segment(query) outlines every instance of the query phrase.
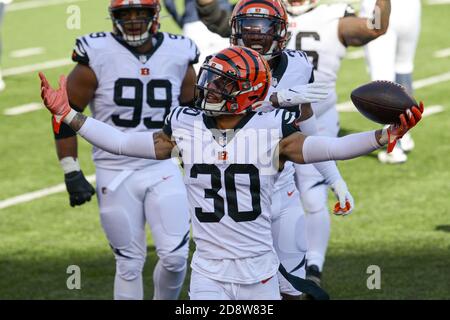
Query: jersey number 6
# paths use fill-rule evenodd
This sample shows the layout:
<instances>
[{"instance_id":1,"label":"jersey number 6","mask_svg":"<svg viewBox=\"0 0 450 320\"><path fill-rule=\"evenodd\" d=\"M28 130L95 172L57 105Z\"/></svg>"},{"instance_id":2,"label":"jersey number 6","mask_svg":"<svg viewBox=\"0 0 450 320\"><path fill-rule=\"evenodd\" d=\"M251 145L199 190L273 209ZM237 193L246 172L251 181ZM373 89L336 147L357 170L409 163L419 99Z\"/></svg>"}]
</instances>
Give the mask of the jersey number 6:
<instances>
[{"instance_id":1,"label":"jersey number 6","mask_svg":"<svg viewBox=\"0 0 450 320\"><path fill-rule=\"evenodd\" d=\"M121 127L133 128L138 126L141 122L143 102L144 84L140 79L120 78L115 82L114 91L114 102L119 107L130 107L134 108L132 118L130 119L123 119L117 114L112 114L112 120L115 125ZM170 81L165 79L154 79L146 84L146 101L148 106L152 108L161 108L161 114L158 120L152 119L152 117L143 118L144 125L149 129L158 129L163 127L165 117L169 114L172 102L172 85ZM123 95L124 88L134 88L134 98L124 98ZM156 89L163 90L165 91L165 98L161 99L157 99L155 96Z\"/></svg>"}]
</instances>

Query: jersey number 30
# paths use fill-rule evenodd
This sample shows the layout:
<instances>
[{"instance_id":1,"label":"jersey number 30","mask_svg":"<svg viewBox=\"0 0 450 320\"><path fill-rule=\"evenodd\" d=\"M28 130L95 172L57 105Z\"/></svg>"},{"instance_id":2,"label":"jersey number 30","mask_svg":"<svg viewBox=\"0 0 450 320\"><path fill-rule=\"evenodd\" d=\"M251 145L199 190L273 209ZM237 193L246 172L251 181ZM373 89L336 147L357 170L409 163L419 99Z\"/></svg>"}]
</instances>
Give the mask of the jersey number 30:
<instances>
[{"instance_id":1,"label":"jersey number 30","mask_svg":"<svg viewBox=\"0 0 450 320\"><path fill-rule=\"evenodd\" d=\"M141 121L143 104L144 84L140 79L120 78L115 82L114 91L114 102L119 107L130 107L134 108L131 119L123 119L117 114L112 115L112 120L115 125L121 127L133 128L138 126ZM172 85L170 81L166 79L154 79L147 83L146 88L147 105L152 108L159 108L163 109L158 120L148 117L143 119L144 125L149 129L158 129L163 127L165 117L169 114L172 102ZM124 88L132 88L134 91L134 98L124 98L123 95ZM156 89L165 91L165 97L162 99L157 99L155 96Z\"/></svg>"},{"instance_id":2,"label":"jersey number 30","mask_svg":"<svg viewBox=\"0 0 450 320\"><path fill-rule=\"evenodd\" d=\"M254 165L246 164L232 164L224 171L225 177L224 176L226 197L228 209L228 214L234 221L238 222L253 221L261 214L260 193L260 188L259 171ZM221 171L215 164L194 164L190 173L190 178L196 178L200 174L211 175L211 189L205 189L205 198L213 199L214 207L214 212L203 212L202 208L196 207L195 212L196 216L200 222L219 222L225 214L224 207L225 199L217 193L222 188L221 179ZM249 176L250 184L250 191L252 207L252 211L238 211L238 205L237 192L235 182L235 176L238 174L245 174Z\"/></svg>"}]
</instances>

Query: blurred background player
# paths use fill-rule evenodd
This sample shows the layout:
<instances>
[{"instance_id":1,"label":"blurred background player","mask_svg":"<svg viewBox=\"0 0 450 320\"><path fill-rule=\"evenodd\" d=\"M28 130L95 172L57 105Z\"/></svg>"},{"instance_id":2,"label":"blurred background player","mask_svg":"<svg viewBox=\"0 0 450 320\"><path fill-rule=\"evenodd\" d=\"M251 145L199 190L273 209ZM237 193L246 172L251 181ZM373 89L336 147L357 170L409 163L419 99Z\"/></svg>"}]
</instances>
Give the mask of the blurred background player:
<instances>
[{"instance_id":1,"label":"blurred background player","mask_svg":"<svg viewBox=\"0 0 450 320\"><path fill-rule=\"evenodd\" d=\"M339 130L339 116L336 108L337 100L337 95L335 90L337 78L341 63L346 54L346 47L351 46L361 46L375 39L386 32L388 24L390 11L390 0L379 0L375 3L380 9L380 17L379 28L369 28L370 20L356 17L353 8L344 3L329 4L322 4L314 0L284 0L289 16L291 38L286 47L304 51L309 57L315 68L314 76L316 81L330 84L333 90L326 100L311 104L317 118L319 134L332 137L337 137ZM307 278L320 284L330 233L330 220L327 197L328 186L324 182L323 178L312 165L296 165L297 184L306 214L308 237L307 272Z\"/></svg>"},{"instance_id":2,"label":"blurred background player","mask_svg":"<svg viewBox=\"0 0 450 320\"><path fill-rule=\"evenodd\" d=\"M195 0L184 0L184 12L182 15L178 13L174 0L164 0L164 3L168 11L178 25L183 30L183 34L193 40L198 46L200 53L199 62L194 67L197 72L206 57L229 46L229 38L224 38L213 32L209 31L199 19L196 7ZM226 12L231 12L231 6L228 0L219 0L220 8Z\"/></svg>"},{"instance_id":3,"label":"blurred background player","mask_svg":"<svg viewBox=\"0 0 450 320\"><path fill-rule=\"evenodd\" d=\"M414 59L421 28L421 5L420 0L393 0L389 27L385 35L371 42L365 46L366 59L371 78L373 80L384 80L393 81L403 85L410 94L413 95L413 81ZM391 164L403 163L407 161L407 156L405 152L411 151L414 147L414 142L410 134L406 134L399 142L392 152L380 151L378 155L379 162ZM374 18L374 6L375 0L362 0L360 16L368 18ZM379 13L375 10L375 16Z\"/></svg>"},{"instance_id":4,"label":"blurred background player","mask_svg":"<svg viewBox=\"0 0 450 320\"><path fill-rule=\"evenodd\" d=\"M281 103L281 108L288 100L291 107L287 109L296 113L298 117L296 121L299 128L304 134L313 135L317 133L317 125L310 103L327 98L330 88L326 85L314 82L313 67L305 53L301 51L285 49L287 38L288 15L282 4L275 0L241 0L236 4L231 17L231 44L251 48L261 54L268 62L272 72L272 80L266 100L270 99L271 103L265 102L256 111L271 111ZM284 299L298 299L301 293L285 279L294 279L304 291L309 291L301 279L305 279L305 267L307 246L305 217L294 178L295 170L292 162L287 161L278 176L273 188L271 213L272 217L272 232L274 240L274 245L282 267L289 275L284 272L279 276L281 294ZM347 199L352 207L342 215L352 212L353 200L334 162L326 162L318 164L314 164L323 175L324 179L339 193L344 209Z\"/></svg>"},{"instance_id":5,"label":"blurred background player","mask_svg":"<svg viewBox=\"0 0 450 320\"><path fill-rule=\"evenodd\" d=\"M117 0L112 0L109 8L114 31L93 33L77 39L72 58L77 64L68 77L67 86L68 97L73 108L83 111L89 103L94 118L109 124L121 131L130 132L153 131L162 127L164 119L173 106L193 103L196 76L192 65L198 60L198 50L192 41L183 37L159 32L159 0L141 0L138 4ZM143 299L142 271L147 254L145 224L149 224L159 260L154 270L154 299L177 299L185 277L188 257L189 223L186 193L179 167L172 161L154 161L114 155L94 147L93 156L96 167L97 191L101 223L116 258L116 273L114 285L114 299ZM71 206L81 205L90 200L95 191L84 177L77 160L77 141L75 132L63 124L56 135L57 154L65 174L66 187L69 193ZM58 126L54 124L54 128L57 132Z\"/></svg>"},{"instance_id":6,"label":"blurred background player","mask_svg":"<svg viewBox=\"0 0 450 320\"><path fill-rule=\"evenodd\" d=\"M290 40L287 44L286 48L301 50L307 54L315 69L314 75L315 81L329 84L333 89L327 99L311 104L318 123L318 134L336 137L339 131L339 122L338 113L336 109L337 95L335 91L337 75L348 46L362 46L375 39L385 33L388 27L390 11L390 0L377 0L376 4L380 9L380 15L379 28L369 28L373 21L369 19L356 17L353 8L345 3L319 5L318 1L312 0L283 0L289 15L289 24ZM306 277L320 284L321 276L330 234L330 220L328 206L328 187L322 175L311 165L296 165L297 184L306 216L308 235L308 247ZM216 0L197 0L199 16L209 29L218 33L223 36L229 36L231 32L230 28L223 22L225 11L213 15L211 12L220 11Z\"/></svg>"},{"instance_id":7,"label":"blurred background player","mask_svg":"<svg viewBox=\"0 0 450 320\"><path fill-rule=\"evenodd\" d=\"M11 3L13 1L11 0L0 0L0 92L4 90L6 85L5 86L5 82L3 80L1 69L1 65L2 47L2 41L1 37L2 29L2 25L6 7L6 5Z\"/></svg>"}]
</instances>

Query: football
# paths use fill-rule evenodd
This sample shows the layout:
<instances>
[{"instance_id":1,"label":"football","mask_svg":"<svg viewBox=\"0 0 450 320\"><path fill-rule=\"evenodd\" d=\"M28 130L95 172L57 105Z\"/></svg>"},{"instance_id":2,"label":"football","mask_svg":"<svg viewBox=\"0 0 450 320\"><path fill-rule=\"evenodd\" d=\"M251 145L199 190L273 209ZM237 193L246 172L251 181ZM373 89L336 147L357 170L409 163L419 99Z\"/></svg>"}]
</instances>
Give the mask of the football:
<instances>
[{"instance_id":1,"label":"football","mask_svg":"<svg viewBox=\"0 0 450 320\"><path fill-rule=\"evenodd\" d=\"M388 124L399 123L399 116L413 106L417 106L417 103L414 98L409 95L404 87L396 83L388 81L374 81L357 88L352 91L351 96L351 100L360 113L372 121L382 124Z\"/></svg>"}]
</instances>

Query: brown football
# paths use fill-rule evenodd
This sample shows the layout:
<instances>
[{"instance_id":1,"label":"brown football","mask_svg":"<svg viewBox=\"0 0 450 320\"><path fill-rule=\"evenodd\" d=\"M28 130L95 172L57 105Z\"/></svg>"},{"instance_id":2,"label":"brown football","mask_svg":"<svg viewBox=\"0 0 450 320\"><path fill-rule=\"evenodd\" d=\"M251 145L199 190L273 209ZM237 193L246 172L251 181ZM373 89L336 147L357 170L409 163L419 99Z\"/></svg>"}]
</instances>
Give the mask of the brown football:
<instances>
[{"instance_id":1,"label":"brown football","mask_svg":"<svg viewBox=\"0 0 450 320\"><path fill-rule=\"evenodd\" d=\"M388 81L374 81L359 87L352 91L351 96L351 100L360 113L372 121L382 124L388 124L399 123L399 116L413 106L417 106L417 103L414 98L409 95L404 87L396 83Z\"/></svg>"}]
</instances>

